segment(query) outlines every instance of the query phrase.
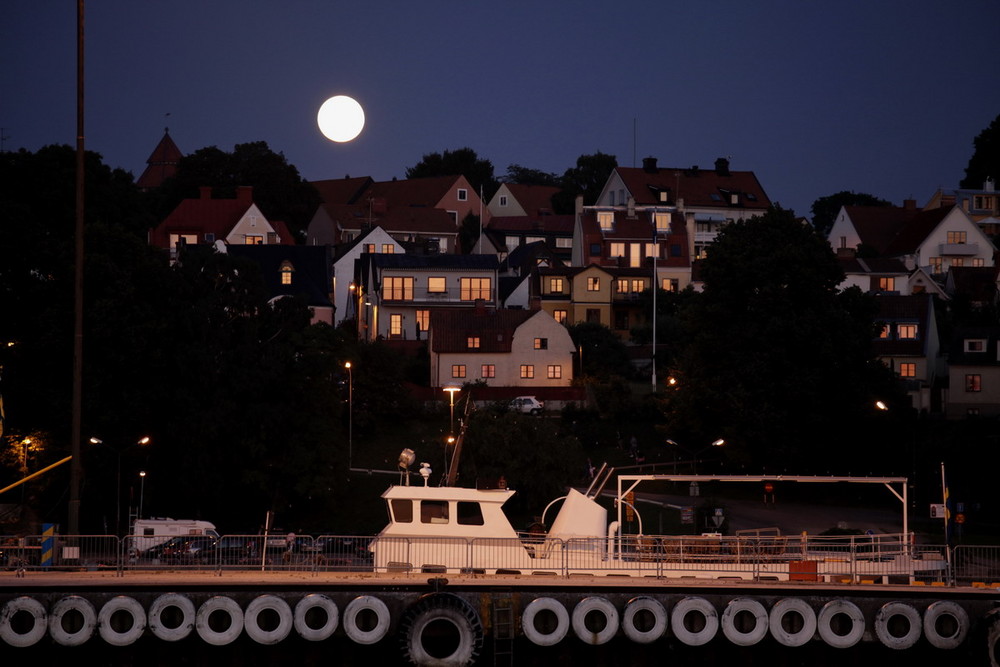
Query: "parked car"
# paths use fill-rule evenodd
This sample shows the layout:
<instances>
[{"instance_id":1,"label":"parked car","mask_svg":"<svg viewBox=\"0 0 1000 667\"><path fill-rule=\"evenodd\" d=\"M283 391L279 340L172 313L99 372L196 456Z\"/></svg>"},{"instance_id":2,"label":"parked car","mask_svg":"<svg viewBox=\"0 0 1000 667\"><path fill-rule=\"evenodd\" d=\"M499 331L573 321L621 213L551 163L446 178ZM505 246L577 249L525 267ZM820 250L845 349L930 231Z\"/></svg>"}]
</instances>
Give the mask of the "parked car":
<instances>
[{"instance_id":1,"label":"parked car","mask_svg":"<svg viewBox=\"0 0 1000 667\"><path fill-rule=\"evenodd\" d=\"M205 546L196 553L196 560L201 563L209 564L234 565L252 563L259 560L260 538L253 536L223 536L210 545Z\"/></svg>"},{"instance_id":2,"label":"parked car","mask_svg":"<svg viewBox=\"0 0 1000 667\"><path fill-rule=\"evenodd\" d=\"M192 536L187 536L176 544L164 550L161 558L166 561L177 563L193 563L198 559L199 555L202 550L215 544L217 538L207 535L196 535Z\"/></svg>"},{"instance_id":3,"label":"parked car","mask_svg":"<svg viewBox=\"0 0 1000 667\"><path fill-rule=\"evenodd\" d=\"M520 396L511 400L509 405L512 410L525 414L538 415L542 413L544 408L544 402L540 401L535 396Z\"/></svg>"}]
</instances>

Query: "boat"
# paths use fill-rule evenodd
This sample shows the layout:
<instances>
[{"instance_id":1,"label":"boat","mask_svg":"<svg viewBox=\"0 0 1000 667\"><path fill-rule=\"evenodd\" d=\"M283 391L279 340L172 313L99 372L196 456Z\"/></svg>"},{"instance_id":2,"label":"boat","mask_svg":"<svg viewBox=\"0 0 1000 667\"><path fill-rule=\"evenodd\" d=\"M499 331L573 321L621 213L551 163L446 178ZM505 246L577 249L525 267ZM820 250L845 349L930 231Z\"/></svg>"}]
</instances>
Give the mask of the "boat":
<instances>
[{"instance_id":1,"label":"boat","mask_svg":"<svg viewBox=\"0 0 1000 667\"><path fill-rule=\"evenodd\" d=\"M421 484L411 485L409 467L416 458L410 449L399 456L403 483L389 487L383 494L390 522L371 542L375 571L502 575L540 575L544 574L775 581L815 581L831 583L912 583L918 579L942 581L948 573L948 550L919 547L908 527L905 477L842 477L767 475L711 475L615 474L615 469L603 466L587 490L571 489L544 509L540 530L519 533L502 510L515 492L502 481L478 489L453 486L455 461L438 486L429 484L433 472L425 462L420 469ZM638 486L647 482L702 483L831 483L882 484L902 502L903 514L902 533L828 537L749 531L740 534L654 535L644 533L642 517L634 497ZM609 495L617 514L612 521L598 498ZM546 515L560 502L559 511L546 529ZM615 477L618 489L606 495L603 488ZM638 526L638 532L626 533L623 526Z\"/></svg>"}]
</instances>

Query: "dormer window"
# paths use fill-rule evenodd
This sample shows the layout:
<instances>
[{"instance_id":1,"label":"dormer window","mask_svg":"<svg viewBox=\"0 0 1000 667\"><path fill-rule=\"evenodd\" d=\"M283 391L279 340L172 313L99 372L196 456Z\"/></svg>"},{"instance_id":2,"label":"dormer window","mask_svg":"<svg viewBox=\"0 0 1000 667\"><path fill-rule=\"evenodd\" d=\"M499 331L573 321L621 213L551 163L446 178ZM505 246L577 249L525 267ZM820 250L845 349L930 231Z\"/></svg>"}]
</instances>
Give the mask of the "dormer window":
<instances>
[{"instance_id":1,"label":"dormer window","mask_svg":"<svg viewBox=\"0 0 1000 667\"><path fill-rule=\"evenodd\" d=\"M293 276L294 268L290 262L286 260L282 264L280 268L280 281L282 285L291 285Z\"/></svg>"},{"instance_id":2,"label":"dormer window","mask_svg":"<svg viewBox=\"0 0 1000 667\"><path fill-rule=\"evenodd\" d=\"M967 353L978 353L985 352L987 343L985 339L964 339L964 351Z\"/></svg>"},{"instance_id":3,"label":"dormer window","mask_svg":"<svg viewBox=\"0 0 1000 667\"><path fill-rule=\"evenodd\" d=\"M613 229L614 223L614 213L611 211L601 211L597 213L597 218L599 226L602 231L609 231Z\"/></svg>"},{"instance_id":4,"label":"dormer window","mask_svg":"<svg viewBox=\"0 0 1000 667\"><path fill-rule=\"evenodd\" d=\"M901 323L897 325L897 338L901 340L912 339L917 339L917 324L913 323Z\"/></svg>"}]
</instances>

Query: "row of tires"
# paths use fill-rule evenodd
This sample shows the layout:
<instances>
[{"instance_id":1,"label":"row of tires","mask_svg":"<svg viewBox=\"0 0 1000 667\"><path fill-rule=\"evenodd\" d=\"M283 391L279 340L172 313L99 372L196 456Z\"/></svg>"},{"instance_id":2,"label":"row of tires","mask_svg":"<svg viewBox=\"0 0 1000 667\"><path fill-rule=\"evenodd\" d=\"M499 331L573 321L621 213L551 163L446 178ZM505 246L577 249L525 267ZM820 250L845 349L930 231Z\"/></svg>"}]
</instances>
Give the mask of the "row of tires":
<instances>
[{"instance_id":1,"label":"row of tires","mask_svg":"<svg viewBox=\"0 0 1000 667\"><path fill-rule=\"evenodd\" d=\"M650 643L662 638L669 628L678 641L691 646L703 645L715 638L720 628L726 639L739 646L753 646L769 635L782 645L792 647L803 646L817 635L832 648L848 648L860 642L866 630L866 620L860 608L849 600L837 599L827 602L817 611L803 598L787 598L777 601L768 612L762 602L753 598L737 598L729 601L720 615L713 604L704 598L688 597L677 602L669 612L658 600L648 597L636 597L629 601L620 616L615 605L603 597L587 597L576 604L571 612L556 599L541 596L525 606L521 628L528 639L539 646L551 646L563 641L571 628L578 639L596 646L610 641L620 630L633 642ZM936 648L952 649L960 646L968 634L969 618L965 609L952 601L935 601L922 611L906 603L893 601L883 604L873 619L874 631L882 645L894 649L909 649L923 636Z\"/></svg>"},{"instance_id":2,"label":"row of tires","mask_svg":"<svg viewBox=\"0 0 1000 667\"><path fill-rule=\"evenodd\" d=\"M393 622L387 605L376 596L360 595L347 604L342 619L337 604L324 594L308 594L292 606L281 597L264 594L252 600L244 611L234 599L223 596L210 597L198 606L183 594L169 593L155 598L147 611L138 600L124 595L111 598L98 609L87 598L69 595L55 603L49 613L39 601L23 595L8 602L0 612L0 639L11 646L31 647L48 635L58 644L77 647L97 633L108 644L126 646L138 640L147 629L160 640L178 641L194 633L211 645L224 645L235 641L243 632L259 644L276 644L295 632L307 641L327 640L342 623L345 634L357 644L375 644L386 637ZM653 643L670 631L682 644L700 646L715 638L720 628L726 639L739 646L753 646L769 635L780 644L791 647L804 645L817 635L830 647L847 648L861 641L867 625L862 609L847 599L833 599L816 611L804 598L781 598L768 609L756 598L736 598L728 602L720 615L713 603L697 596L678 600L669 611L655 598L640 596L628 601L622 612L606 598L593 596L581 599L570 610L556 598L538 597L525 606L520 621L526 639L539 646L554 646L565 639L571 628L578 639L593 645L605 644L621 631L635 643ZM872 622L878 640L891 649L908 649L923 636L935 648L957 649L967 637L970 622L967 612L954 601L936 601L921 610L907 603L893 601L881 605ZM407 610L399 622L405 650L419 665L424 631L434 621L447 621L455 628L454 652L470 659L477 655L484 639L479 615L465 600L450 594L427 595ZM63 622L74 614L73 622Z\"/></svg>"}]
</instances>

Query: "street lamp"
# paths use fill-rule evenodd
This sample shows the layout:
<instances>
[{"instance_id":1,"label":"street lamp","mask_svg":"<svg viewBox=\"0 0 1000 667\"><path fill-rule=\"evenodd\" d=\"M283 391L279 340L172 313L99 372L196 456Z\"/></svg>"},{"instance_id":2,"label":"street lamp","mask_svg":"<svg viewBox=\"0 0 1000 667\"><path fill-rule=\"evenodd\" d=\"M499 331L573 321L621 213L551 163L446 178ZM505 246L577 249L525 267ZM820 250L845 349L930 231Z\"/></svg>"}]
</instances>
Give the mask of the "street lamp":
<instances>
[{"instance_id":1,"label":"street lamp","mask_svg":"<svg viewBox=\"0 0 1000 667\"><path fill-rule=\"evenodd\" d=\"M444 391L449 393L450 397L450 433L454 434L454 397L455 393L460 391L460 387L454 385L450 385L443 388Z\"/></svg>"},{"instance_id":2,"label":"street lamp","mask_svg":"<svg viewBox=\"0 0 1000 667\"><path fill-rule=\"evenodd\" d=\"M143 513L142 513L144 490L144 483L146 475L146 471L140 471L139 474L141 480L140 493L140 501L138 510L138 518L142 520Z\"/></svg>"},{"instance_id":3,"label":"street lamp","mask_svg":"<svg viewBox=\"0 0 1000 667\"><path fill-rule=\"evenodd\" d=\"M352 468L353 444L353 380L352 365L350 361L346 361L344 365L349 374L349 468Z\"/></svg>"},{"instance_id":4,"label":"street lamp","mask_svg":"<svg viewBox=\"0 0 1000 667\"><path fill-rule=\"evenodd\" d=\"M709 450L714 447L721 447L725 445L725 440L720 438L715 440L709 445L694 452L680 445L676 442L670 439L666 439L666 444L679 448L692 457L692 463L694 467L694 474L697 474L697 457L704 452ZM676 474L676 454L674 468Z\"/></svg>"},{"instance_id":5,"label":"street lamp","mask_svg":"<svg viewBox=\"0 0 1000 667\"><path fill-rule=\"evenodd\" d=\"M120 509L121 487L121 456L123 451L134 445L127 445L122 448L111 448L115 451L117 459L116 474L116 516L115 527L116 535L120 535ZM143 446L148 445L151 441L150 436L144 436L139 439L134 444L138 446ZM103 441L99 438L95 437L90 437L89 442L94 445L104 445Z\"/></svg>"}]
</instances>

